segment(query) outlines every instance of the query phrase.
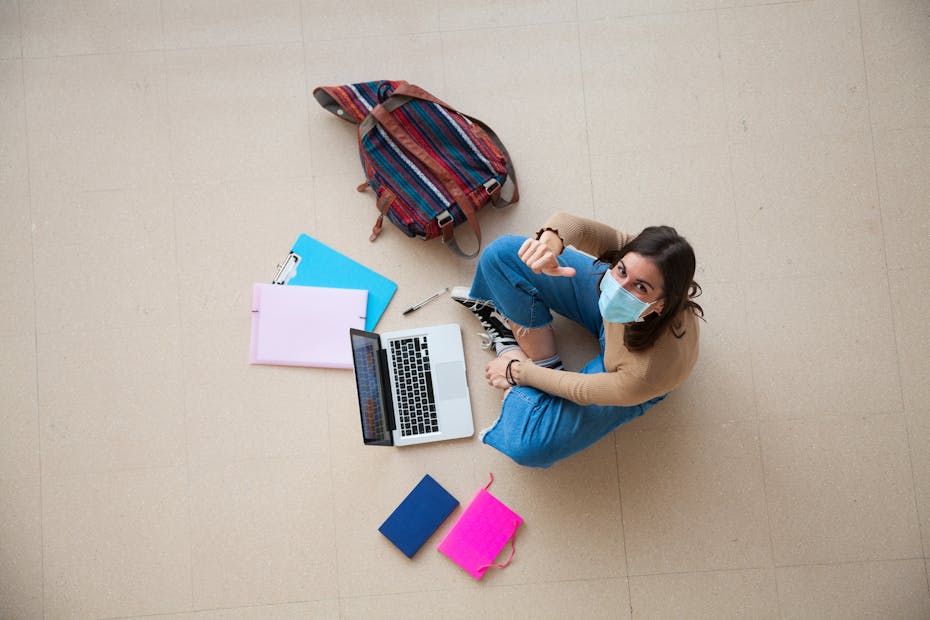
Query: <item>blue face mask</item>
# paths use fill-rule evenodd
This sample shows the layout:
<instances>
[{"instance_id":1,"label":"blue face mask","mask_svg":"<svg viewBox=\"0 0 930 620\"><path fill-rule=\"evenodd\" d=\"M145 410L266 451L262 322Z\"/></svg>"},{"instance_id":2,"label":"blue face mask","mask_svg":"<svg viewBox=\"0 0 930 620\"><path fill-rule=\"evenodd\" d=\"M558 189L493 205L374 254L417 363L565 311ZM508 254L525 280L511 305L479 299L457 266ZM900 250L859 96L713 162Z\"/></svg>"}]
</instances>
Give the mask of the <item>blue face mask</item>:
<instances>
[{"instance_id":1,"label":"blue face mask","mask_svg":"<svg viewBox=\"0 0 930 620\"><path fill-rule=\"evenodd\" d=\"M641 315L656 302L643 302L621 286L608 271L602 279L599 287L601 292L598 303L600 311L605 321L612 323L621 323L640 322L644 320Z\"/></svg>"}]
</instances>

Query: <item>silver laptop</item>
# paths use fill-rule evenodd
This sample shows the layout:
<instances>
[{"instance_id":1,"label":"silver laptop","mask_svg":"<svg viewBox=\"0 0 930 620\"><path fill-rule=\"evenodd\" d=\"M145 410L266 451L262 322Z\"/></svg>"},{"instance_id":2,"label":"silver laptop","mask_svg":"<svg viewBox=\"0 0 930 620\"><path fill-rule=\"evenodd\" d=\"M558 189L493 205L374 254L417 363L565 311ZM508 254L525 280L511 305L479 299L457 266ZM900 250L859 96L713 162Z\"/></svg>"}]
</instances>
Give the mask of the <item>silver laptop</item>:
<instances>
[{"instance_id":1,"label":"silver laptop","mask_svg":"<svg viewBox=\"0 0 930 620\"><path fill-rule=\"evenodd\" d=\"M390 445L403 446L473 436L474 430L465 369L465 361L460 329L457 323L378 334L356 329L350 331L363 437L365 445Z\"/></svg>"}]
</instances>

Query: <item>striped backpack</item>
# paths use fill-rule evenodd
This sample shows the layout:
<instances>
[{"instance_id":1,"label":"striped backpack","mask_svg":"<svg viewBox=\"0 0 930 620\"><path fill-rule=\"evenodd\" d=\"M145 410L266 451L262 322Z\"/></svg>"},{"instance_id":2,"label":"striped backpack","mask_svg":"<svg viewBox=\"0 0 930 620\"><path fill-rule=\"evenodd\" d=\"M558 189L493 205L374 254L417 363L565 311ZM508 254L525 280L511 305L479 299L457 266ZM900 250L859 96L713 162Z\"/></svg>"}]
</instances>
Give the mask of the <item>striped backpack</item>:
<instances>
[{"instance_id":1,"label":"striped backpack","mask_svg":"<svg viewBox=\"0 0 930 620\"><path fill-rule=\"evenodd\" d=\"M518 201L519 195L513 166L506 149L493 131L478 119L462 114L421 88L402 81L375 81L341 86L314 88L313 95L323 108L356 125L361 161L367 181L357 188L361 192L369 188L376 192L378 215L370 237L371 242L380 234L384 216L409 236L427 240L439 237L455 253L468 258L478 255L481 245L481 232L476 213L488 203L499 208ZM464 253L455 241L453 228L467 220L477 239L478 247L473 253Z\"/></svg>"}]
</instances>

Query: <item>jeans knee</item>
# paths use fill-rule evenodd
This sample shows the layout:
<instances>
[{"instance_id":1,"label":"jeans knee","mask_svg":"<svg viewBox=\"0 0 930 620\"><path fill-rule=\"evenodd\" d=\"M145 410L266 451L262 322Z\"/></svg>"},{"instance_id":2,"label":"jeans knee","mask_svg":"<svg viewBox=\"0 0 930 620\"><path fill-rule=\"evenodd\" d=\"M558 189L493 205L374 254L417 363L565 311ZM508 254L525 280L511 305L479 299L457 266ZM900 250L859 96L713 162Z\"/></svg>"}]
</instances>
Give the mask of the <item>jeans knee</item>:
<instances>
[{"instance_id":1,"label":"jeans knee","mask_svg":"<svg viewBox=\"0 0 930 620\"><path fill-rule=\"evenodd\" d=\"M519 443L502 450L508 456L519 465L527 467L547 468L553 464L554 460L546 446L534 445L530 443Z\"/></svg>"},{"instance_id":2,"label":"jeans knee","mask_svg":"<svg viewBox=\"0 0 930 620\"><path fill-rule=\"evenodd\" d=\"M519 457L514 457L513 460L518 464L525 467L531 467L545 469L551 466L551 462L539 458L540 455L533 453L535 454L526 455Z\"/></svg>"},{"instance_id":3,"label":"jeans knee","mask_svg":"<svg viewBox=\"0 0 930 620\"><path fill-rule=\"evenodd\" d=\"M489 244L481 254L479 261L480 266L488 267L492 265L497 266L503 264L512 263L517 256L520 247L526 238L513 235L505 235L496 239Z\"/></svg>"}]
</instances>

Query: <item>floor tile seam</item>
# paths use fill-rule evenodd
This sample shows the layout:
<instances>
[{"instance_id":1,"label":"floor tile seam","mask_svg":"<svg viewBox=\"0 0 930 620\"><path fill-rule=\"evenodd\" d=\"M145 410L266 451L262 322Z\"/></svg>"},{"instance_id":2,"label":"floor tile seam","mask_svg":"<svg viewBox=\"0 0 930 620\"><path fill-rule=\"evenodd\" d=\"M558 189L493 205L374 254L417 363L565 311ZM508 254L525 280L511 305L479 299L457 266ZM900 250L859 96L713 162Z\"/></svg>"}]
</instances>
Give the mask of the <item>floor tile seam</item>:
<instances>
[{"instance_id":1,"label":"floor tile seam","mask_svg":"<svg viewBox=\"0 0 930 620\"><path fill-rule=\"evenodd\" d=\"M764 426L769 426L775 424L834 420L838 421L847 420L860 420L868 418L903 418L903 409L898 411L885 411L874 413L839 414L767 417L769 416L757 416L731 420L724 422L685 422L665 424L650 426L644 426L630 432L641 433L660 432L673 429L717 429L737 426L750 427L756 427L760 433Z\"/></svg>"},{"instance_id":2,"label":"floor tile seam","mask_svg":"<svg viewBox=\"0 0 930 620\"><path fill-rule=\"evenodd\" d=\"M762 426L769 426L777 424L805 422L826 421L846 421L850 422L860 420L883 418L893 418L904 420L905 414L904 407L894 410L890 409L881 411L863 413L845 414L822 414L779 416L759 416L760 431Z\"/></svg>"},{"instance_id":3,"label":"floor tile seam","mask_svg":"<svg viewBox=\"0 0 930 620\"><path fill-rule=\"evenodd\" d=\"M899 395L902 404L901 413L903 420L905 441L908 459L908 464L911 476L912 497L915 517L922 549L927 549L930 542L926 539L925 528L921 526L921 514L918 490L921 486L918 479L914 462L915 455L913 447L915 442L912 438L912 426L907 410L904 380L901 369L901 361L898 345L897 324L894 317L893 304L889 287L889 302L892 306L891 318L893 331L895 335L894 341L896 365L898 373ZM928 587L930 587L930 575L928 575Z\"/></svg>"},{"instance_id":4,"label":"floor tile seam","mask_svg":"<svg viewBox=\"0 0 930 620\"><path fill-rule=\"evenodd\" d=\"M66 181L54 182L46 184L38 190L46 194L56 195L65 194L79 194L84 195L109 194L130 191L165 191L165 183L171 181L164 178L157 178L153 177L147 181L108 186L96 185L84 185Z\"/></svg>"},{"instance_id":5,"label":"floor tile seam","mask_svg":"<svg viewBox=\"0 0 930 620\"><path fill-rule=\"evenodd\" d=\"M858 137L865 138L873 133L871 126L839 131L821 131L814 133L808 133L797 131L784 131L774 132L752 138L740 139L730 135L730 124L728 118L723 134L717 139L702 138L664 144L651 143L645 146L628 146L618 145L608 150L591 152L591 156L597 158L619 157L633 154L688 150L719 147L722 141L726 141L732 161L734 146L756 150L784 149L793 146L809 144L821 144L827 142ZM904 132L919 129L930 129L930 125L896 130ZM724 93L725 114L729 115L729 101ZM722 84L725 91L726 82Z\"/></svg>"},{"instance_id":6,"label":"floor tile seam","mask_svg":"<svg viewBox=\"0 0 930 620\"><path fill-rule=\"evenodd\" d=\"M736 176L734 171L733 138L729 121L725 123L725 131L727 139L727 163L729 198L730 211L735 230L737 248L741 248L744 234L740 226L739 210L736 197ZM729 104L726 93L727 79L722 60L723 52L722 34L720 28L720 9L718 0L715 4L715 32L717 39L719 81L725 113L729 114ZM749 365L750 388L752 395L753 420L755 424L756 432L761 435L757 382L752 343L751 337L746 341ZM763 486L763 493L766 498L765 488L764 462L760 439L759 444L759 455ZM750 280L741 273L737 280L744 300L747 292L745 281ZM743 320L745 325L751 325L748 304L743 302ZM769 519L768 528L771 542L771 524ZM710 280L710 284L722 282L719 280ZM766 514L768 519L768 506L765 505Z\"/></svg>"},{"instance_id":7,"label":"floor tile seam","mask_svg":"<svg viewBox=\"0 0 930 620\"><path fill-rule=\"evenodd\" d=\"M213 469L228 467L244 466L250 464L271 464L276 463L285 464L289 462L302 463L308 461L315 461L320 454L319 450L300 454L280 454L249 456L240 458L222 459L196 458L196 456L192 457L190 464L192 468ZM328 425L326 429L319 428L319 434L326 433L330 435Z\"/></svg>"},{"instance_id":8,"label":"floor tile seam","mask_svg":"<svg viewBox=\"0 0 930 620\"><path fill-rule=\"evenodd\" d=\"M729 281L741 283L746 286L757 284L769 284L788 283L794 281L822 281L828 278L842 285L848 283L840 279L850 279L858 276L860 281L864 270L860 267L850 266L848 268L836 269L820 269L804 273L794 273L787 275L761 275L741 278ZM866 273L887 274L887 270L882 267L867 268Z\"/></svg>"},{"instance_id":9,"label":"floor tile seam","mask_svg":"<svg viewBox=\"0 0 930 620\"><path fill-rule=\"evenodd\" d=\"M910 562L919 562L927 559L922 555L916 556L837 561L833 562L825 561L802 563L792 563L780 564L775 562L764 565L749 565L744 567L722 568L705 568L690 570L654 571L630 574L628 579L655 577L737 573L741 573L749 571L774 573L786 569L809 568L828 568L844 566L861 566Z\"/></svg>"},{"instance_id":10,"label":"floor tile seam","mask_svg":"<svg viewBox=\"0 0 930 620\"><path fill-rule=\"evenodd\" d=\"M924 564L925 577L927 581L927 587L930 592L930 557L925 555L923 564Z\"/></svg>"},{"instance_id":11,"label":"floor tile seam","mask_svg":"<svg viewBox=\"0 0 930 620\"><path fill-rule=\"evenodd\" d=\"M312 186L314 177L313 154L313 139L311 91L313 87L310 85L309 70L307 63L307 59L309 52L307 39L305 31L305 11L303 2L298 2L298 13L300 21L300 34L302 69L303 74L305 105L306 111L308 155L309 179Z\"/></svg>"},{"instance_id":12,"label":"floor tile seam","mask_svg":"<svg viewBox=\"0 0 930 620\"><path fill-rule=\"evenodd\" d=\"M568 26L574 24L578 24L580 20L576 19L559 20L523 22L509 24L493 24L481 26L465 27L444 27L440 26L435 32L441 35L448 34L484 32L528 30L550 26Z\"/></svg>"},{"instance_id":13,"label":"floor tile seam","mask_svg":"<svg viewBox=\"0 0 930 620\"><path fill-rule=\"evenodd\" d=\"M142 322L132 325L112 325L100 327L77 328L73 325L64 325L55 328L37 329L35 337L44 339L48 338L52 339L71 336L93 336L98 335L102 337L112 335L116 332L123 332L128 335L139 330L182 330L185 326L182 321L176 321L162 322L155 320ZM211 320L210 325L216 322Z\"/></svg>"},{"instance_id":14,"label":"floor tile seam","mask_svg":"<svg viewBox=\"0 0 930 620\"><path fill-rule=\"evenodd\" d=\"M924 560L923 555L912 556L847 560L840 560L832 562L809 562L778 564L775 565L774 569L818 568L826 568L842 566L863 566L888 563L889 564L894 563L915 562Z\"/></svg>"},{"instance_id":15,"label":"floor tile seam","mask_svg":"<svg viewBox=\"0 0 930 620\"><path fill-rule=\"evenodd\" d=\"M413 590L401 590L388 592L351 594L340 595L339 600L352 601L424 593L435 594L440 593L457 594L475 592L486 589L503 590L510 588L568 584L605 583L613 581L629 579L626 575L619 575L612 577L601 577L566 579L547 579L516 581L496 584L483 581L478 581L471 579L460 586L431 588L421 588Z\"/></svg>"},{"instance_id":16,"label":"floor tile seam","mask_svg":"<svg viewBox=\"0 0 930 620\"><path fill-rule=\"evenodd\" d=\"M591 200L591 208L592 218L597 219L597 205L595 201L596 192L595 189L594 177L592 173L593 167L593 163L591 150L590 129L587 101L587 91L584 73L583 69L584 65L584 51L581 42L581 37L580 24L576 24L575 32L578 43L577 56L579 71L581 105L582 125L584 129L584 145L587 152L587 163L588 181ZM576 0L576 13L577 9L578 0Z\"/></svg>"},{"instance_id":17,"label":"floor tile seam","mask_svg":"<svg viewBox=\"0 0 930 620\"><path fill-rule=\"evenodd\" d=\"M491 33L518 30L526 30L548 26L569 25L578 23L578 20L556 20L528 23L495 25L467 28L442 28L419 30L409 32L375 33L369 35L363 34L352 36L341 36L329 38L317 38L309 37L304 39L306 44L322 43L355 42L369 40L380 40L398 36L411 37L449 34L486 32Z\"/></svg>"},{"instance_id":18,"label":"floor tile seam","mask_svg":"<svg viewBox=\"0 0 930 620\"><path fill-rule=\"evenodd\" d=\"M211 471L234 467L239 467L250 464L292 463L313 462L319 453L308 453L304 455L276 455L249 457L240 459L212 460L192 458L189 462L181 459L177 463L127 467L119 467L100 469L76 470L72 468L65 473L58 471L44 471L44 481L57 480L62 481L97 476L112 476L184 469L190 471ZM0 479L29 479L35 476L23 476L21 477L5 477Z\"/></svg>"},{"instance_id":19,"label":"floor tile seam","mask_svg":"<svg viewBox=\"0 0 930 620\"><path fill-rule=\"evenodd\" d=\"M580 27L585 24L601 24L610 25L627 21L639 19L707 13L717 10L717 7L699 8L623 14L619 15L609 15L587 18L582 18L576 2L576 14L574 19L548 20L469 27L440 27L436 32L441 33L454 33L499 30L511 30L531 28L552 25L561 25L576 24L579 28L579 38L580 36ZM796 2L809 0L794 0Z\"/></svg>"},{"instance_id":20,"label":"floor tile seam","mask_svg":"<svg viewBox=\"0 0 930 620\"><path fill-rule=\"evenodd\" d=\"M161 56L165 50L159 47L154 47L136 50L124 50L81 52L61 54L27 56L22 57L23 63L72 59L80 59L114 57L143 56Z\"/></svg>"},{"instance_id":21,"label":"floor tile seam","mask_svg":"<svg viewBox=\"0 0 930 620\"><path fill-rule=\"evenodd\" d=\"M915 122L911 124L897 125L887 126L877 123L871 113L871 104L872 102L871 91L869 84L869 59L866 52L866 47L864 29L862 18L862 13L861 0L857 0L857 7L859 19L860 39L860 45L863 57L863 70L866 87L867 101L869 116L869 122L873 135L873 148L874 146L874 133L884 134L900 132L911 132L917 130L926 130L930 129L930 124L923 122Z\"/></svg>"},{"instance_id":22,"label":"floor tile seam","mask_svg":"<svg viewBox=\"0 0 930 620\"><path fill-rule=\"evenodd\" d=\"M906 134L921 131L926 131L930 130L930 124L919 122L912 124L888 126L883 126L872 121L872 129L873 133L877 133L882 136L889 134L900 133L904 133Z\"/></svg>"},{"instance_id":23,"label":"floor tile seam","mask_svg":"<svg viewBox=\"0 0 930 620\"><path fill-rule=\"evenodd\" d=\"M241 605L225 606L203 606L191 605L189 609L182 609L175 611L151 613L145 613L140 615L122 616L114 616L101 618L98 620L134 620L140 618L163 618L170 615L187 614L198 614L208 612L215 612L234 611L246 609L253 610L259 610L265 608L272 608L293 605L299 605L324 602L338 602L338 598L330 598L298 600L268 603L249 603Z\"/></svg>"},{"instance_id":24,"label":"floor tile seam","mask_svg":"<svg viewBox=\"0 0 930 620\"><path fill-rule=\"evenodd\" d=\"M864 138L872 133L872 128L867 119L862 127L842 130L809 132L790 129L774 131L741 139L735 137L730 140L732 146L743 147L755 149L765 149L784 148L808 144L821 144L831 141L835 142L841 139L847 139L859 136Z\"/></svg>"},{"instance_id":25,"label":"floor tile seam","mask_svg":"<svg viewBox=\"0 0 930 620\"><path fill-rule=\"evenodd\" d=\"M137 474L187 470L186 464L179 462L177 464L171 465L156 465L150 466L128 467L94 470L80 470L70 469L68 473L54 472L45 472L43 483L48 483L53 481L57 483L65 483L71 481L77 481L91 477L106 477L127 476ZM190 495L185 493L186 498Z\"/></svg>"},{"instance_id":26,"label":"floor tile seam","mask_svg":"<svg viewBox=\"0 0 930 620\"><path fill-rule=\"evenodd\" d=\"M930 270L930 257L928 257L928 262L925 264L903 265L889 266L887 270L889 274L904 274L908 272Z\"/></svg>"},{"instance_id":27,"label":"floor tile seam","mask_svg":"<svg viewBox=\"0 0 930 620\"><path fill-rule=\"evenodd\" d=\"M723 422L686 422L651 425L636 429L635 433L660 432L667 430L690 429L718 429L739 426L754 426L761 433L764 426L776 424L819 421L846 421L885 417L905 418L906 414L903 408L897 411L885 411L872 413L838 414L791 416L757 416L730 420ZM623 443L623 439L618 437L617 444Z\"/></svg>"},{"instance_id":28,"label":"floor tile seam","mask_svg":"<svg viewBox=\"0 0 930 620\"><path fill-rule=\"evenodd\" d=\"M553 25L558 25L619 22L625 20L699 13L706 13L719 10L721 7L717 7L636 13L624 15L595 17L585 19L580 17L576 3L576 15L574 19L541 20L506 24L493 24L481 26L460 28L454 27L443 27L440 22L435 29L423 29L400 33L393 33L408 36L483 31L498 31L522 29ZM307 37L305 32L304 37L305 43L347 41L385 38L394 35L390 34L375 33L370 35L362 34L354 36L344 36L328 38L321 38ZM789 4L800 4L811 0L787 0L789 1L771 3L768 5ZM441 20L441 12L437 12L437 20ZM722 7L723 8L741 8L739 7Z\"/></svg>"},{"instance_id":29,"label":"floor tile seam","mask_svg":"<svg viewBox=\"0 0 930 620\"><path fill-rule=\"evenodd\" d=\"M282 48L302 46L305 40L301 37L289 40L263 41L244 43L228 43L212 45L172 46L149 47L136 49L117 50L119 49L89 51L57 54L27 55L22 56L23 62L30 61L47 61L54 60L102 57L136 56L162 54L166 56L173 53L193 52L202 51L206 52L227 49L235 50L269 48Z\"/></svg>"},{"instance_id":30,"label":"floor tile seam","mask_svg":"<svg viewBox=\"0 0 930 620\"><path fill-rule=\"evenodd\" d=\"M770 505L770 494L767 487L766 463L761 415L761 407L757 373L753 344L754 339L750 335L746 341L753 412L754 427L756 435L756 447L762 496L762 507L765 513L768 544L768 564L774 564L776 556L776 544L773 525L772 507ZM730 119L735 109L727 88L727 74L724 64L723 39L720 26L720 2L716 1L715 22L717 38L720 79L724 110L726 131L731 212L736 233L737 255L742 254L743 243L746 233L743 228L737 196L736 174L734 163L734 147L737 143L733 134ZM742 317L745 326L752 325L749 305L746 301L750 284L758 279L749 277L739 268L741 293L744 301ZM781 615L783 605L777 577L774 581L776 605Z\"/></svg>"},{"instance_id":31,"label":"floor tile seam","mask_svg":"<svg viewBox=\"0 0 930 620\"><path fill-rule=\"evenodd\" d=\"M310 182L321 177L340 175L288 174L289 173L252 175L246 174L236 174L226 177L208 177L194 176L186 178L175 175L174 171L169 171L170 178L166 180L166 184L180 188L214 187L229 184L241 184L246 185L260 182L269 183L280 183L286 181L305 181ZM310 163L309 156L309 151L312 147L312 143L308 140L305 145L308 150L306 164L309 168ZM309 115L304 119L308 125L306 135L309 136ZM172 162L175 158L176 153L170 153L169 157ZM173 167L174 163L169 163L169 167Z\"/></svg>"},{"instance_id":32,"label":"floor tile seam","mask_svg":"<svg viewBox=\"0 0 930 620\"><path fill-rule=\"evenodd\" d=\"M183 263L180 248L178 225L178 207L176 193L169 187L167 191L171 209L175 270L176 316L179 327L173 331L176 339L179 360L172 365L180 394L180 404L183 409L184 463L186 491L187 565L189 579L187 584L189 608L193 608L196 590L195 573L194 542L193 486L191 464L191 406L187 384L187 363L183 348L183 307L181 291L181 271ZM169 112L168 73L167 55L162 50L161 57L161 79L166 88L162 89L160 105L165 112L165 124L167 157L166 168L170 176L173 145L172 119ZM159 0L159 25L162 43L165 41L165 21L163 0Z\"/></svg>"},{"instance_id":33,"label":"floor tile seam","mask_svg":"<svg viewBox=\"0 0 930 620\"><path fill-rule=\"evenodd\" d=\"M663 143L652 142L639 145L632 141L624 143L633 146L624 146L618 143L616 148L598 151L589 149L591 158L614 158L632 155L671 152L675 153L694 150L714 148L718 148L725 142L729 145L731 141L725 134L729 131L725 128L720 136L715 138L703 138ZM541 161L546 161L543 157L539 156Z\"/></svg>"},{"instance_id":34,"label":"floor tile seam","mask_svg":"<svg viewBox=\"0 0 930 620\"><path fill-rule=\"evenodd\" d=\"M106 187L64 182L60 183L49 183L37 190L45 195L79 195L110 194L122 192L169 192L173 190L183 190L215 188L237 184L246 184L262 182L274 184L291 181L312 181L318 178L344 176L350 173L330 174L265 174L255 175L241 174L225 177L178 178L172 170L173 148L165 153L166 164L169 169L161 179L152 177L149 181ZM170 114L166 114L166 125L170 124ZM164 109L170 108L170 101ZM166 139L171 140L170 132ZM312 145L308 140L308 147ZM79 245L78 241L72 244Z\"/></svg>"},{"instance_id":35,"label":"floor tile seam","mask_svg":"<svg viewBox=\"0 0 930 620\"><path fill-rule=\"evenodd\" d=\"M332 371L325 371L324 376L325 401L327 414L325 418L326 430L329 448L329 452L326 456L328 463L330 486L328 502L330 510L330 524L332 540L332 551L334 556L332 562L335 574L335 590L339 603L340 613L343 613L342 605L343 591L343 569L341 559L343 555L339 551L339 545L341 538L337 534L339 520L338 516L336 490L338 486L337 476L334 465L333 456L338 448L336 444L337 440L333 431L331 399ZM317 210L314 209L314 217Z\"/></svg>"},{"instance_id":36,"label":"floor tile seam","mask_svg":"<svg viewBox=\"0 0 930 620\"><path fill-rule=\"evenodd\" d=\"M171 179L167 181L170 190L189 190L206 189L227 187L231 185L255 183L259 182L278 183L293 181L312 181L316 178L330 176L341 176L343 175L323 174L317 175L312 174L254 175L239 175L227 177L217 177L202 179ZM146 186L138 189L151 189ZM134 187L129 187L125 189L137 189Z\"/></svg>"},{"instance_id":37,"label":"floor tile seam","mask_svg":"<svg viewBox=\"0 0 930 620\"><path fill-rule=\"evenodd\" d=\"M225 50L239 50L282 49L299 48L305 52L305 39L302 37L290 40L242 43L233 43L213 45L205 45L166 47L162 50L166 56L166 62L169 56L174 55L179 55L190 52L209 52Z\"/></svg>"},{"instance_id":38,"label":"floor tile seam","mask_svg":"<svg viewBox=\"0 0 930 620\"><path fill-rule=\"evenodd\" d=\"M638 573L629 575L629 580L661 577L677 577L693 575L705 575L734 574L750 572L775 572L778 567L773 564L767 564L765 565L748 565L743 567L723 568L703 568L691 570L654 571Z\"/></svg>"},{"instance_id":39,"label":"floor tile seam","mask_svg":"<svg viewBox=\"0 0 930 620\"><path fill-rule=\"evenodd\" d=\"M814 4L812 3L818 0L776 0L764 1L757 4L740 5L720 6L721 0L717 0L717 10L729 10L756 9L762 7L798 4Z\"/></svg>"},{"instance_id":40,"label":"floor tile seam","mask_svg":"<svg viewBox=\"0 0 930 620\"><path fill-rule=\"evenodd\" d=\"M414 589L366 593L340 594L338 599L340 602L370 600L388 597L416 595L419 594L458 594L472 591L466 584L460 587L453 587L449 588L441 587L436 588L424 587ZM481 585L480 588L501 587L495 586Z\"/></svg>"},{"instance_id":41,"label":"floor tile seam","mask_svg":"<svg viewBox=\"0 0 930 620\"><path fill-rule=\"evenodd\" d=\"M448 76L446 68L446 40L440 35L438 39L439 47L438 51L440 60L440 83L445 92L449 92L450 86L448 80Z\"/></svg>"},{"instance_id":42,"label":"floor tile seam","mask_svg":"<svg viewBox=\"0 0 930 620\"><path fill-rule=\"evenodd\" d=\"M620 444L616 433L614 433L614 456L617 478L618 504L620 533L623 547L624 575L626 577L628 601L630 606L631 618L633 613L632 606L632 591L629 576L631 574L627 538L627 525L624 520L624 516L622 494L622 478L620 453Z\"/></svg>"},{"instance_id":43,"label":"floor tile seam","mask_svg":"<svg viewBox=\"0 0 930 620\"><path fill-rule=\"evenodd\" d=\"M757 371L753 349L753 337L748 337L747 342L748 349L754 419L753 427L756 435L756 450L762 495L761 499L766 521L765 525L768 539L768 565L775 565L776 551L775 529L773 523L773 508L771 504L771 495L768 489L768 477L766 471L765 443L763 439L763 425L760 402L761 397L757 388ZM780 614L783 607L782 594L776 577L775 584L776 604ZM751 325L748 304L744 304L743 312L745 325ZM730 167L732 172L732 150L731 152ZM737 223L737 234L739 238L739 228ZM735 206L735 192L734 194L734 208Z\"/></svg>"},{"instance_id":44,"label":"floor tile seam","mask_svg":"<svg viewBox=\"0 0 930 620\"><path fill-rule=\"evenodd\" d=\"M46 561L46 543L45 520L46 507L45 488L45 474L42 456L44 452L42 439L41 408L42 391L39 368L38 300L36 264L35 233L32 225L35 221L33 198L31 159L29 151L30 135L28 104L26 93L26 76L25 61L20 57L19 65L19 75L23 98L22 118L25 144L26 193L30 226L29 238L33 284L32 289L32 306L33 328L32 341L34 361L35 400L34 431L38 449L37 462L39 505L39 525L41 585L39 595L43 617L47 617L47 591L48 569ZM21 2L16 2L17 12L20 56L23 56L23 31Z\"/></svg>"},{"instance_id":45,"label":"floor tile seam","mask_svg":"<svg viewBox=\"0 0 930 620\"><path fill-rule=\"evenodd\" d=\"M925 528L921 526L921 513L918 492L920 486L915 467L911 426L908 422L904 376L903 376L899 343L899 326L896 320L894 297L891 287L890 272L888 264L887 248L889 243L884 226L884 213L878 167L878 157L875 136L875 129L871 103L871 93L866 48L862 18L861 2L857 0L857 9L864 80L866 89L866 107L868 116L873 164L873 178L879 215L879 234L883 242L883 257L885 272L885 280L892 332L894 336L893 340L900 401L904 415L904 429L908 460L911 477L912 497L918 532L922 549L926 550L930 541L926 540ZM927 575L927 582L930 587L930 575Z\"/></svg>"}]
</instances>

